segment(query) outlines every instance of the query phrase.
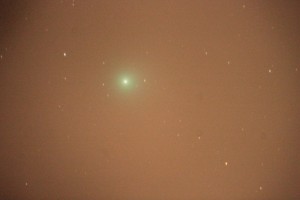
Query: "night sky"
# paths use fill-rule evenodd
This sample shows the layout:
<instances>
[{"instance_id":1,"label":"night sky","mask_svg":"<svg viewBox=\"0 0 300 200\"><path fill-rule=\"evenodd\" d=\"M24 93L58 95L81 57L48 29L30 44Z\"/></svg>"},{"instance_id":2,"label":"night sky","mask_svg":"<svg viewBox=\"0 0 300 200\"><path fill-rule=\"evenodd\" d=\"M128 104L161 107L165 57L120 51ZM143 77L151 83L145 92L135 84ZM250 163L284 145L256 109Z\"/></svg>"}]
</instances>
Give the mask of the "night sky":
<instances>
[{"instance_id":1,"label":"night sky","mask_svg":"<svg viewBox=\"0 0 300 200\"><path fill-rule=\"evenodd\" d=\"M0 200L49 200L58 199L87 200L243 200L258 199L287 200L300 199L300 24L300 1L267 0L263 1L249 0L188 1L172 0L135 1L97 0L51 0L47 1L1 0L0 8Z\"/></svg>"}]
</instances>

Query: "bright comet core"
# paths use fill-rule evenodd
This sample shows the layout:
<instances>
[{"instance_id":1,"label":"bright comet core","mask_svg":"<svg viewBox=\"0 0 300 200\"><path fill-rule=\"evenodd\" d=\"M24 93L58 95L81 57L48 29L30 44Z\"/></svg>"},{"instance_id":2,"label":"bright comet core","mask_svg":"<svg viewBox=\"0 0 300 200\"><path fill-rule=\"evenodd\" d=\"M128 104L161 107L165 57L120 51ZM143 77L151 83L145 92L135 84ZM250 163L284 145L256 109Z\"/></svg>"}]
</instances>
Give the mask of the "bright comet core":
<instances>
[{"instance_id":1,"label":"bright comet core","mask_svg":"<svg viewBox=\"0 0 300 200\"><path fill-rule=\"evenodd\" d=\"M128 80L126 79L124 79L123 82L123 84L127 85L128 84Z\"/></svg>"}]
</instances>

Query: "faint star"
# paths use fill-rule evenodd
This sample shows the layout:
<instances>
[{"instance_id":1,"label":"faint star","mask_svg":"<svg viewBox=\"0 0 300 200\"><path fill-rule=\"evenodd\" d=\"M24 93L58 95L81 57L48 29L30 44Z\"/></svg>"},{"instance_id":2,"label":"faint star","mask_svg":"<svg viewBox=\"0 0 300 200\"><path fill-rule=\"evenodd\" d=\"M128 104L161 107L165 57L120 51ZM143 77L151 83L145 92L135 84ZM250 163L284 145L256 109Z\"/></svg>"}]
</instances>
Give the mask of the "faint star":
<instances>
[{"instance_id":1,"label":"faint star","mask_svg":"<svg viewBox=\"0 0 300 200\"><path fill-rule=\"evenodd\" d=\"M263 117L265 120L267 116L265 115Z\"/></svg>"},{"instance_id":2,"label":"faint star","mask_svg":"<svg viewBox=\"0 0 300 200\"><path fill-rule=\"evenodd\" d=\"M66 52L64 52L63 55L65 58L67 56Z\"/></svg>"},{"instance_id":3,"label":"faint star","mask_svg":"<svg viewBox=\"0 0 300 200\"><path fill-rule=\"evenodd\" d=\"M226 165L224 166L228 166L228 162L223 163Z\"/></svg>"},{"instance_id":4,"label":"faint star","mask_svg":"<svg viewBox=\"0 0 300 200\"><path fill-rule=\"evenodd\" d=\"M269 69L268 72L271 73L272 73L272 69Z\"/></svg>"},{"instance_id":5,"label":"faint star","mask_svg":"<svg viewBox=\"0 0 300 200\"><path fill-rule=\"evenodd\" d=\"M262 191L263 187L261 186L260 185L259 190Z\"/></svg>"},{"instance_id":6,"label":"faint star","mask_svg":"<svg viewBox=\"0 0 300 200\"><path fill-rule=\"evenodd\" d=\"M279 146L277 149L278 153L281 149Z\"/></svg>"}]
</instances>

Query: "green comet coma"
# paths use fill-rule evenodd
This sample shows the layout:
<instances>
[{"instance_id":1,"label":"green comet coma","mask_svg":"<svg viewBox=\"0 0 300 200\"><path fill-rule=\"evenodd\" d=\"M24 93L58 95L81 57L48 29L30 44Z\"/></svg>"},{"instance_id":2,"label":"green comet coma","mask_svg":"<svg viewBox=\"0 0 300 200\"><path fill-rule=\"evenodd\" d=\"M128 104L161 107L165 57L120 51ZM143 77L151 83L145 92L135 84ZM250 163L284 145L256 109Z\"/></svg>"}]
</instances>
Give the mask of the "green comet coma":
<instances>
[{"instance_id":1,"label":"green comet coma","mask_svg":"<svg viewBox=\"0 0 300 200\"><path fill-rule=\"evenodd\" d=\"M129 84L129 80L126 78L124 78L122 82L124 86L125 85L128 85Z\"/></svg>"},{"instance_id":2,"label":"green comet coma","mask_svg":"<svg viewBox=\"0 0 300 200\"><path fill-rule=\"evenodd\" d=\"M123 73L123 74L117 77L117 82L116 82L118 86L117 86L120 90L124 91L128 91L126 92L133 90L136 86L136 80L133 74L129 73Z\"/></svg>"},{"instance_id":3,"label":"green comet coma","mask_svg":"<svg viewBox=\"0 0 300 200\"><path fill-rule=\"evenodd\" d=\"M125 89L125 87L127 91L128 89L132 88L133 84L134 84L132 79L127 76L125 77L121 77L121 79L119 79L119 83L121 87Z\"/></svg>"}]
</instances>

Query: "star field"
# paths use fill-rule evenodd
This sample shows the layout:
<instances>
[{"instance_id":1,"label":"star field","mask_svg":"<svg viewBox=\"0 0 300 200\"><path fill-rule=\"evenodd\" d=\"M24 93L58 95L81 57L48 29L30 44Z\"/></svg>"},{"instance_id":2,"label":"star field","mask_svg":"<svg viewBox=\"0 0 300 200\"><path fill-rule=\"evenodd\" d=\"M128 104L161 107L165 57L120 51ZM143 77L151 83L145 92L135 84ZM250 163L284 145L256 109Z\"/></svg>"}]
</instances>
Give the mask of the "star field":
<instances>
[{"instance_id":1,"label":"star field","mask_svg":"<svg viewBox=\"0 0 300 200\"><path fill-rule=\"evenodd\" d=\"M300 199L300 193L300 135L300 71L300 26L299 21L300 5L299 1L250 1L246 0L214 1L133 1L55 0L51 1L1 1L0 6L0 107L0 199L78 199L167 200L182 199L186 200L211 199L235 200L246 199Z\"/></svg>"}]
</instances>

